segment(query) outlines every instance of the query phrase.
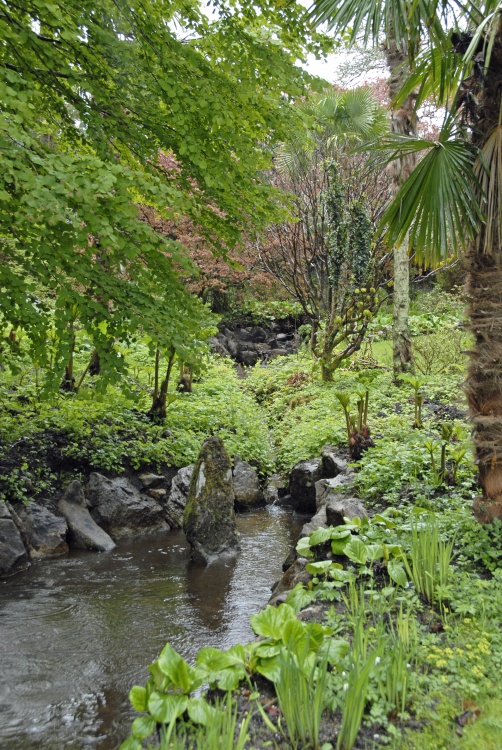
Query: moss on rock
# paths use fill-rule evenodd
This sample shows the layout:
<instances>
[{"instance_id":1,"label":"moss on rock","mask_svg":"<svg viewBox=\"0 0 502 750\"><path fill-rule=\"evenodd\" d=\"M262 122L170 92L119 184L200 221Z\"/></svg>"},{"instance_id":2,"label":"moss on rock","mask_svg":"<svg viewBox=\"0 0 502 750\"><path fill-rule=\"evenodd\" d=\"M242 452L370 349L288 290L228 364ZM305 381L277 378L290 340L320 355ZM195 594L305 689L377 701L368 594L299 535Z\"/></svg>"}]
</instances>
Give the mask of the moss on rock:
<instances>
[{"instance_id":1,"label":"moss on rock","mask_svg":"<svg viewBox=\"0 0 502 750\"><path fill-rule=\"evenodd\" d=\"M183 522L183 529L192 549L192 559L196 562L206 564L218 556L235 553L238 546L238 534L235 521L234 504L234 492L231 460L220 437L210 437L204 441L192 475Z\"/></svg>"}]
</instances>

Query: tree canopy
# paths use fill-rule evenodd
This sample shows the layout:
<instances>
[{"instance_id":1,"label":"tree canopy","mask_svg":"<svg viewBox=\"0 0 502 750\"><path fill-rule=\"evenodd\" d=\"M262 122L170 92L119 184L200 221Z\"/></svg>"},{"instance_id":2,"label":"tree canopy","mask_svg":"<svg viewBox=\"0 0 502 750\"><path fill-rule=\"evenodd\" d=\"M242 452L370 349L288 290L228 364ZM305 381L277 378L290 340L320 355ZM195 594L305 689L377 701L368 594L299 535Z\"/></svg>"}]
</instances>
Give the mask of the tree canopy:
<instances>
[{"instance_id":1,"label":"tree canopy","mask_svg":"<svg viewBox=\"0 0 502 750\"><path fill-rule=\"evenodd\" d=\"M267 1L244 9L233 3L215 2L213 18L202 12L199 2L54 0L3 0L0 6L0 140L3 167L0 179L0 284L4 322L26 329L39 362L47 360L45 343L48 326L55 325L61 345L55 360L63 360L68 324L78 316L104 354L111 339L125 337L140 326L155 340L169 344L185 338L198 314L197 303L189 298L177 275L188 266L182 246L143 221L137 205L147 206L162 217L187 216L193 220L211 247L220 252L235 243L249 222L261 226L279 205L270 188L259 180L259 173L268 163L271 142L284 138L294 116L288 99L303 92L303 73L293 65L297 58L325 44L320 36L306 44L306 10L295 3L279 9Z\"/></svg>"}]
</instances>

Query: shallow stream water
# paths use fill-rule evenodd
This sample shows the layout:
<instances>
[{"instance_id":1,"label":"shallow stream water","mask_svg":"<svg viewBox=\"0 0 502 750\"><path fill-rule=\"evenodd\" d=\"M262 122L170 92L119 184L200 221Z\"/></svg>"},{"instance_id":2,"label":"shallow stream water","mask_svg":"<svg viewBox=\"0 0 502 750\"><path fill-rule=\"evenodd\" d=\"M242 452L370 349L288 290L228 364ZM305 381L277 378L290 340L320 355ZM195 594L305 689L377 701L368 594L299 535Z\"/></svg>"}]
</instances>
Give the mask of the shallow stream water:
<instances>
[{"instance_id":1,"label":"shallow stream water","mask_svg":"<svg viewBox=\"0 0 502 750\"><path fill-rule=\"evenodd\" d=\"M248 617L265 605L270 595L270 586L281 574L281 566L299 532L302 522L281 508L272 507L237 518L242 548L236 560L214 563L206 569L194 566L189 562L189 548L181 531L145 536L133 541L121 541L113 552L100 554L74 551L68 556L39 562L26 571L0 583L0 750L115 750L128 733L135 712L128 705L128 693L132 684L144 684L148 676L146 665L155 659L167 641L187 659L192 661L199 648L209 645L225 648L253 639Z\"/></svg>"}]
</instances>

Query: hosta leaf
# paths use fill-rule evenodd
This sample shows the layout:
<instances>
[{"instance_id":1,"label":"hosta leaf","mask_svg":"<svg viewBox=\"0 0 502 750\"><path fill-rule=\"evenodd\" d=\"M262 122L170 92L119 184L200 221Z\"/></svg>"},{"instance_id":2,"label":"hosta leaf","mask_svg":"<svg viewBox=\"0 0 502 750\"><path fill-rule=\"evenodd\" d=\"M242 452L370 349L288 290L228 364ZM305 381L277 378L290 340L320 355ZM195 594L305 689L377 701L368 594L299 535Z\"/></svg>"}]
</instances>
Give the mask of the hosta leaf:
<instances>
[{"instance_id":1,"label":"hosta leaf","mask_svg":"<svg viewBox=\"0 0 502 750\"><path fill-rule=\"evenodd\" d=\"M278 643L262 642L257 645L255 652L256 656L263 658L269 658L276 655L280 654L281 647Z\"/></svg>"},{"instance_id":2,"label":"hosta leaf","mask_svg":"<svg viewBox=\"0 0 502 750\"><path fill-rule=\"evenodd\" d=\"M345 539L331 541L331 547L333 554L338 555L345 555L345 549L347 545L350 541L350 539L344 538Z\"/></svg>"},{"instance_id":3,"label":"hosta leaf","mask_svg":"<svg viewBox=\"0 0 502 750\"><path fill-rule=\"evenodd\" d=\"M290 606L297 612L309 605L315 599L315 593L306 589L302 583L298 583L289 593L286 599L286 603Z\"/></svg>"},{"instance_id":4,"label":"hosta leaf","mask_svg":"<svg viewBox=\"0 0 502 750\"><path fill-rule=\"evenodd\" d=\"M323 574L329 570L333 564L330 560L326 560L307 564L306 567L306 571L314 575Z\"/></svg>"},{"instance_id":5,"label":"hosta leaf","mask_svg":"<svg viewBox=\"0 0 502 750\"><path fill-rule=\"evenodd\" d=\"M138 739L142 740L151 735L155 731L157 724L155 720L150 716L143 716L135 719L132 724L132 732L133 736L138 738Z\"/></svg>"},{"instance_id":6,"label":"hosta leaf","mask_svg":"<svg viewBox=\"0 0 502 750\"><path fill-rule=\"evenodd\" d=\"M242 646L239 644L228 651L224 652L219 649L211 647L202 648L198 653L196 659L196 663L198 667L204 668L210 671L218 671L239 664L245 663L245 653Z\"/></svg>"},{"instance_id":7,"label":"hosta leaf","mask_svg":"<svg viewBox=\"0 0 502 750\"><path fill-rule=\"evenodd\" d=\"M362 565L366 564L368 557L368 550L366 544L359 539L354 538L345 546L344 554L352 561Z\"/></svg>"},{"instance_id":8,"label":"hosta leaf","mask_svg":"<svg viewBox=\"0 0 502 750\"><path fill-rule=\"evenodd\" d=\"M256 667L256 671L272 682L277 682L280 677L281 671L280 656L275 656L268 659L264 659L259 661Z\"/></svg>"},{"instance_id":9,"label":"hosta leaf","mask_svg":"<svg viewBox=\"0 0 502 750\"><path fill-rule=\"evenodd\" d=\"M234 667L212 673L210 677L211 684L215 684L220 690L227 691L236 689L241 681L246 677L246 670L241 666L234 666Z\"/></svg>"},{"instance_id":10,"label":"hosta leaf","mask_svg":"<svg viewBox=\"0 0 502 750\"><path fill-rule=\"evenodd\" d=\"M336 527L331 529L330 538L333 540L344 540L351 536L351 532L349 528L343 527Z\"/></svg>"},{"instance_id":11,"label":"hosta leaf","mask_svg":"<svg viewBox=\"0 0 502 750\"><path fill-rule=\"evenodd\" d=\"M368 559L372 562L378 559L381 559L384 555L384 550L383 545L377 543L375 544L367 545L367 549Z\"/></svg>"},{"instance_id":12,"label":"hosta leaf","mask_svg":"<svg viewBox=\"0 0 502 750\"><path fill-rule=\"evenodd\" d=\"M142 712L147 710L147 692L145 688L140 686L133 686L129 693L129 699L132 706L135 710Z\"/></svg>"},{"instance_id":13,"label":"hosta leaf","mask_svg":"<svg viewBox=\"0 0 502 750\"><path fill-rule=\"evenodd\" d=\"M152 693L148 702L148 710L157 723L168 723L182 715L185 711L188 704L188 700L187 696L178 694L161 694L156 691Z\"/></svg>"},{"instance_id":14,"label":"hosta leaf","mask_svg":"<svg viewBox=\"0 0 502 750\"><path fill-rule=\"evenodd\" d=\"M137 737L131 736L126 739L120 746L119 750L142 750L142 743Z\"/></svg>"},{"instance_id":15,"label":"hosta leaf","mask_svg":"<svg viewBox=\"0 0 502 750\"><path fill-rule=\"evenodd\" d=\"M296 546L296 550L298 554L302 557L310 557L312 553L310 548L310 544L309 537L303 537L299 539L299 540Z\"/></svg>"},{"instance_id":16,"label":"hosta leaf","mask_svg":"<svg viewBox=\"0 0 502 750\"><path fill-rule=\"evenodd\" d=\"M190 719L195 723L200 724L205 726L209 724L214 720L217 710L212 706L207 703L206 699L202 697L194 698L189 700L187 709Z\"/></svg>"},{"instance_id":17,"label":"hosta leaf","mask_svg":"<svg viewBox=\"0 0 502 750\"><path fill-rule=\"evenodd\" d=\"M325 542L331 538L331 529L327 528L320 527L310 534L309 539L310 547L317 545L321 543Z\"/></svg>"},{"instance_id":18,"label":"hosta leaf","mask_svg":"<svg viewBox=\"0 0 502 750\"><path fill-rule=\"evenodd\" d=\"M346 640L328 638L323 643L319 651L319 655L325 656L330 664L332 665L340 663L347 653L351 645Z\"/></svg>"},{"instance_id":19,"label":"hosta leaf","mask_svg":"<svg viewBox=\"0 0 502 750\"><path fill-rule=\"evenodd\" d=\"M250 620L252 628L256 634L265 637L269 637L275 640L281 640L283 628L285 624L288 620L296 620L296 615L292 607L286 604L282 604L277 608L270 605L260 612L251 616Z\"/></svg>"},{"instance_id":20,"label":"hosta leaf","mask_svg":"<svg viewBox=\"0 0 502 750\"><path fill-rule=\"evenodd\" d=\"M387 565L387 570L390 577L393 580L400 586L405 587L408 581L406 573L402 563L395 559L390 559Z\"/></svg>"},{"instance_id":21,"label":"hosta leaf","mask_svg":"<svg viewBox=\"0 0 502 750\"><path fill-rule=\"evenodd\" d=\"M396 524L382 515L380 514L376 514L373 518L373 522L381 523L385 525L387 528L391 529L395 528Z\"/></svg>"}]
</instances>

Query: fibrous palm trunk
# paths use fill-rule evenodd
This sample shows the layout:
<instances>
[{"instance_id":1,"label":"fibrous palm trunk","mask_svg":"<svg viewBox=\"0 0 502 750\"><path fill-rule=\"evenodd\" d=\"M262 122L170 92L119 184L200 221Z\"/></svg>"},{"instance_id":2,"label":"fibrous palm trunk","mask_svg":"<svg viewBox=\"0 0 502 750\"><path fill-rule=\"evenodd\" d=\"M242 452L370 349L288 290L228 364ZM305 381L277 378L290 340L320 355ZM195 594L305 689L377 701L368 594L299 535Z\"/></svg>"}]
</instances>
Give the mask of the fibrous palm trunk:
<instances>
[{"instance_id":1,"label":"fibrous palm trunk","mask_svg":"<svg viewBox=\"0 0 502 750\"><path fill-rule=\"evenodd\" d=\"M470 358L466 388L471 417L474 425L476 458L483 495L475 500L474 509L477 519L482 522L489 522L496 518L502 519L502 238L498 224L500 219L502 175L493 163L490 178L498 194L495 212L487 211L487 221L477 242L472 245L467 256L468 271L467 288L471 329L474 336L474 345ZM479 103L474 139L476 145L480 148L501 129L502 62L502 24L496 37L489 65L478 98Z\"/></svg>"},{"instance_id":2,"label":"fibrous palm trunk","mask_svg":"<svg viewBox=\"0 0 502 750\"><path fill-rule=\"evenodd\" d=\"M394 248L394 298L393 343L393 369L395 377L399 374L410 370L412 366L412 350L408 325L409 309L409 265L408 242L403 242L400 246ZM390 74L389 88L391 100L401 88L407 72L406 67L407 57L406 53L398 48L394 39L388 37L385 49L385 55ZM416 136L417 128L417 120L414 110L414 98L410 95L402 104L401 108L392 112L391 121L391 130L400 135ZM392 172L395 194L413 169L416 162L412 154L393 163Z\"/></svg>"}]
</instances>

